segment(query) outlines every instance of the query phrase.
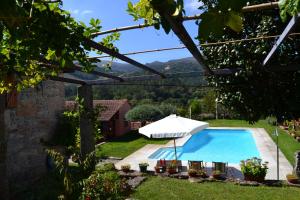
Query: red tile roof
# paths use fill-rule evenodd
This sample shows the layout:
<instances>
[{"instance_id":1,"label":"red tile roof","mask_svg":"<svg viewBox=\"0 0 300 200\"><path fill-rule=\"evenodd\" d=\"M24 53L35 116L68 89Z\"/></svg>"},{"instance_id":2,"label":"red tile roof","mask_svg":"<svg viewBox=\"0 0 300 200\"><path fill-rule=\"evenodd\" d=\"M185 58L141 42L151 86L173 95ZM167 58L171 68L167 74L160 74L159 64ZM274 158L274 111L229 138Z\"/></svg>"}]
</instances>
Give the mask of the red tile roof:
<instances>
[{"instance_id":1,"label":"red tile roof","mask_svg":"<svg viewBox=\"0 0 300 200\"><path fill-rule=\"evenodd\" d=\"M128 101L127 99L124 99L120 100L93 100L93 106L95 107L99 105L104 109L100 112L99 120L102 121L109 121L119 110L124 104L128 103ZM76 103L75 101L66 101L65 104L65 108L68 109L72 109L75 107Z\"/></svg>"}]
</instances>

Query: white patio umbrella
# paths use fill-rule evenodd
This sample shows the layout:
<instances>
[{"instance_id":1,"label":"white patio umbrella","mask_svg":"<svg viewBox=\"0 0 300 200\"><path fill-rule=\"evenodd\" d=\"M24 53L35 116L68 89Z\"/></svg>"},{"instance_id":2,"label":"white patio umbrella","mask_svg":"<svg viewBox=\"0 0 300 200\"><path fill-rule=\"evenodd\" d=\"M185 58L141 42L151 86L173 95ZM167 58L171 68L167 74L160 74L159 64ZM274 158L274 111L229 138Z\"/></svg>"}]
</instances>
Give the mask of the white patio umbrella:
<instances>
[{"instance_id":1,"label":"white patio umbrella","mask_svg":"<svg viewBox=\"0 0 300 200\"><path fill-rule=\"evenodd\" d=\"M174 138L175 159L177 160L177 158L175 138L183 137L189 135L194 134L208 127L208 123L200 121L190 119L174 115L169 116L162 119L147 125L139 129L139 133L144 135L150 138Z\"/></svg>"}]
</instances>

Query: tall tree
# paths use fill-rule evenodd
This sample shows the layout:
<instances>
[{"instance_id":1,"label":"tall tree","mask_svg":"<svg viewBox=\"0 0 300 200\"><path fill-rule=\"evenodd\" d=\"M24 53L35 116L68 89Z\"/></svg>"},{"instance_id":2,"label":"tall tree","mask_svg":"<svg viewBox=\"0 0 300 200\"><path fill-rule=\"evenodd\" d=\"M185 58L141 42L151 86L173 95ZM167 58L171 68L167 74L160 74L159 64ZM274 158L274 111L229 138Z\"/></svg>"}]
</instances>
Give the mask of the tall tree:
<instances>
[{"instance_id":1,"label":"tall tree","mask_svg":"<svg viewBox=\"0 0 300 200\"><path fill-rule=\"evenodd\" d=\"M299 117L300 113L299 105L300 99L299 87L300 81L300 77L298 71L288 69L299 62L300 39L296 37L289 37L278 49L276 55L271 61L268 66L262 66L262 62L272 47L274 39L269 38L225 44L203 47L203 51L207 58L206 64L212 68L228 68L239 69L238 73L228 76L211 76L209 79L210 84L215 87L218 93L220 101L228 107L238 112L248 120L252 122L269 115L275 115L278 119ZM227 29L222 37L222 41L241 39L281 34L286 24L281 21L278 11L272 10L263 12L244 14L244 29L240 34ZM220 41L219 37L212 34L207 41L210 42L216 42Z\"/></svg>"}]
</instances>

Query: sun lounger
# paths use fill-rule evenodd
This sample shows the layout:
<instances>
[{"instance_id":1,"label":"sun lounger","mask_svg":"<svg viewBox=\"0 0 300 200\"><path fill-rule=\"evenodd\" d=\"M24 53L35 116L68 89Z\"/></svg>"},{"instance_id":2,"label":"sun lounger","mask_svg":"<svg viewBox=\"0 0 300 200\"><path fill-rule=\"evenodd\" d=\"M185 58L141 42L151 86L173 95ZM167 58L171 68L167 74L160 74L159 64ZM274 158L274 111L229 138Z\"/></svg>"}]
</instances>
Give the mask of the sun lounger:
<instances>
[{"instance_id":1,"label":"sun lounger","mask_svg":"<svg viewBox=\"0 0 300 200\"><path fill-rule=\"evenodd\" d=\"M212 162L212 168L214 171L218 171L222 174L226 175L227 173L228 167L228 163L220 162Z\"/></svg>"},{"instance_id":2,"label":"sun lounger","mask_svg":"<svg viewBox=\"0 0 300 200\"><path fill-rule=\"evenodd\" d=\"M203 161L192 161L190 160L188 161L189 169L202 170L204 169L204 165Z\"/></svg>"}]
</instances>

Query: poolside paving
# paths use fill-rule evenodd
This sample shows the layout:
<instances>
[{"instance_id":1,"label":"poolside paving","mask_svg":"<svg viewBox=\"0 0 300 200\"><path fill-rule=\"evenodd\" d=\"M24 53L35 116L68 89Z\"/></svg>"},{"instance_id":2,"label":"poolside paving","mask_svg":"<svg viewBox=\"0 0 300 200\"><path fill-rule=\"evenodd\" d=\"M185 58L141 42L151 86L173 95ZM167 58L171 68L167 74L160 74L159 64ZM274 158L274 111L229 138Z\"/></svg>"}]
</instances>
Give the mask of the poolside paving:
<instances>
[{"instance_id":1,"label":"poolside paving","mask_svg":"<svg viewBox=\"0 0 300 200\"><path fill-rule=\"evenodd\" d=\"M260 153L260 155L263 161L268 161L269 163L268 165L269 169L267 174L266 179L277 179L277 162L276 145L267 132L262 128L225 127L210 127L216 129L246 129L251 131L257 147ZM171 141L164 145L148 144L143 147L122 160L116 163L116 168L120 169L122 165L126 164L130 164L133 170L139 170L138 163L145 162L149 163L148 170L154 170L157 160L147 158L152 154L160 148L165 147L173 147L173 140L169 140ZM292 166L285 157L283 153L279 149L279 180L286 180L286 174L291 173L293 169ZM241 173L239 164L233 163L229 163L228 176L232 178L238 178L242 179L243 177ZM188 137L176 139L176 145L181 146L188 140L190 136L186 136ZM211 168L211 163L207 163L206 169L210 174ZM187 161L181 161L184 166L188 165Z\"/></svg>"}]
</instances>

